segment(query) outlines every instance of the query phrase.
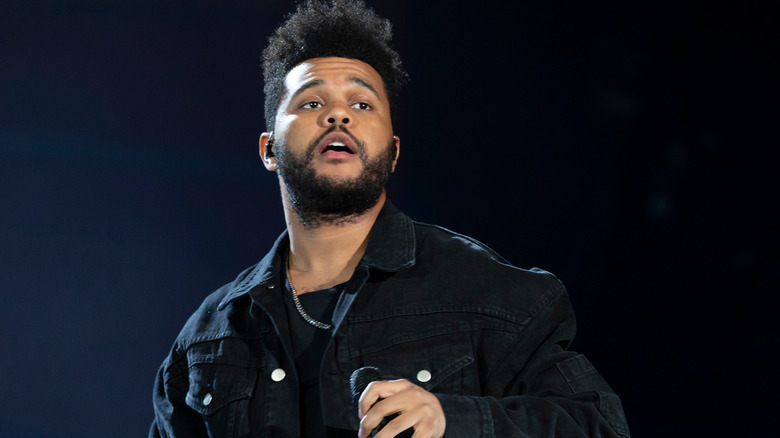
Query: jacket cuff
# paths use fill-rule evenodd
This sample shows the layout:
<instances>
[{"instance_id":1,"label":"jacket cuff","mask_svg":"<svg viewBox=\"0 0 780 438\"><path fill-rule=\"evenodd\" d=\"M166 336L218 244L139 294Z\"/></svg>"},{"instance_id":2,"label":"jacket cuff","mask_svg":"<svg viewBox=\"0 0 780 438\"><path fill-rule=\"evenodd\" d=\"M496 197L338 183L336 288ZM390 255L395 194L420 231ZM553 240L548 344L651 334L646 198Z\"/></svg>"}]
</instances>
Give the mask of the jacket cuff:
<instances>
[{"instance_id":1,"label":"jacket cuff","mask_svg":"<svg viewBox=\"0 0 780 438\"><path fill-rule=\"evenodd\" d=\"M478 397L461 396L444 394L434 394L438 399L442 407L446 421L445 438L470 438L479 437L484 438L493 437L493 424L489 406L486 400Z\"/></svg>"}]
</instances>

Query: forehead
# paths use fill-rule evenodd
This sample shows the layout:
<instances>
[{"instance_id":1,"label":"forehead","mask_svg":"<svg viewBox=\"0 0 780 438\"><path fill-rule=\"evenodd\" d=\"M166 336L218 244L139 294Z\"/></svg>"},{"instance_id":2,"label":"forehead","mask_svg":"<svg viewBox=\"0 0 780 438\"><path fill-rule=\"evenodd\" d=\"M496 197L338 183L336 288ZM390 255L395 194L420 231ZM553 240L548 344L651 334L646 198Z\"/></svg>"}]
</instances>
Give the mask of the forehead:
<instances>
[{"instance_id":1,"label":"forehead","mask_svg":"<svg viewBox=\"0 0 780 438\"><path fill-rule=\"evenodd\" d=\"M324 58L314 58L302 62L289 71L285 77L285 91L288 96L305 86L316 81L326 85L342 85L355 82L355 77L371 85L384 96L384 83L381 77L375 69L365 62L355 59L335 57L326 57Z\"/></svg>"}]
</instances>

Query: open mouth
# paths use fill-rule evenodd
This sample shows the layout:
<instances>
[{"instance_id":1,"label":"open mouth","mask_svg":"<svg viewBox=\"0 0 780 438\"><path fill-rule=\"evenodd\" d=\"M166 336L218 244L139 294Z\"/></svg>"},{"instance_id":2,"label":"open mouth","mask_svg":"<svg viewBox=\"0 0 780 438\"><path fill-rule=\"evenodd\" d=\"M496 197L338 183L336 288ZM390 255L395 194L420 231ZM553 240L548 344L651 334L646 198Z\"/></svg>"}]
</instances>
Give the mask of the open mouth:
<instances>
[{"instance_id":1,"label":"open mouth","mask_svg":"<svg viewBox=\"0 0 780 438\"><path fill-rule=\"evenodd\" d=\"M351 154L355 154L345 143L338 141L334 141L325 146L322 153L329 151L344 152Z\"/></svg>"},{"instance_id":2,"label":"open mouth","mask_svg":"<svg viewBox=\"0 0 780 438\"><path fill-rule=\"evenodd\" d=\"M358 148L354 141L346 133L340 132L331 132L324 136L320 141L318 149L319 154L332 155L336 157L340 155L344 157L348 155L354 155L358 153Z\"/></svg>"}]
</instances>

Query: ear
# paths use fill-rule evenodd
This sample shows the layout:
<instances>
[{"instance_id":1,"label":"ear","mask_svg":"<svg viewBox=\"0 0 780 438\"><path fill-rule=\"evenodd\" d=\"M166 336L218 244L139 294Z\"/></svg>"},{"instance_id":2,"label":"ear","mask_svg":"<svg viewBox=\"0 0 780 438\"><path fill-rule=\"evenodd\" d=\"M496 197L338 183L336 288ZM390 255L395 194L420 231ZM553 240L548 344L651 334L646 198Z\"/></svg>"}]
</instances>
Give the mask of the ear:
<instances>
[{"instance_id":1,"label":"ear","mask_svg":"<svg viewBox=\"0 0 780 438\"><path fill-rule=\"evenodd\" d=\"M400 152L400 139L397 135L393 137L395 149L394 155L391 172L394 172Z\"/></svg>"},{"instance_id":2,"label":"ear","mask_svg":"<svg viewBox=\"0 0 780 438\"><path fill-rule=\"evenodd\" d=\"M274 172L277 170L277 166L276 161L274 154L273 147L273 132L263 132L260 137L259 142L259 154L267 170Z\"/></svg>"}]
</instances>

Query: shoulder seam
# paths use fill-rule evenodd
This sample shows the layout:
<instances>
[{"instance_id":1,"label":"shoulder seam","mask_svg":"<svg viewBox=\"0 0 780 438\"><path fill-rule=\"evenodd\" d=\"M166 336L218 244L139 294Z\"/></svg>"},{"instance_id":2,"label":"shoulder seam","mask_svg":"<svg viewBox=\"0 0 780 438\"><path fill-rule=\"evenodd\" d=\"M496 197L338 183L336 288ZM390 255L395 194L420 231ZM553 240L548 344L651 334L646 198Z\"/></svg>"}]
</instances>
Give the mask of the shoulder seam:
<instances>
[{"instance_id":1,"label":"shoulder seam","mask_svg":"<svg viewBox=\"0 0 780 438\"><path fill-rule=\"evenodd\" d=\"M421 222L416 221L412 220L414 225L423 227L432 228L437 230L451 235L456 236L473 243L486 251L499 261L503 263L512 264L490 247L484 243L470 236L465 235L454 231L442 226Z\"/></svg>"}]
</instances>

